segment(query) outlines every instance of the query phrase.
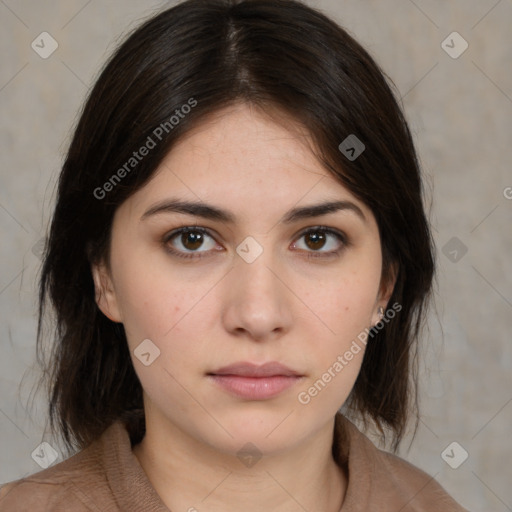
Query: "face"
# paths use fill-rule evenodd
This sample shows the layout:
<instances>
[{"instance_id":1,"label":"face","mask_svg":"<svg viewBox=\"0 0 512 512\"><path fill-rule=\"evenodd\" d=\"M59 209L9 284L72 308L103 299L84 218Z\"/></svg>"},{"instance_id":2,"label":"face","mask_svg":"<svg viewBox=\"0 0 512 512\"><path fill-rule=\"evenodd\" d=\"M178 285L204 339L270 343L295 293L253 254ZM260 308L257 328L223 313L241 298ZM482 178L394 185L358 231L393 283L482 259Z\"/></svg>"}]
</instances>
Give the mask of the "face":
<instances>
[{"instance_id":1,"label":"face","mask_svg":"<svg viewBox=\"0 0 512 512\"><path fill-rule=\"evenodd\" d=\"M381 290L382 253L378 229L372 212L322 167L305 142L307 135L283 126L243 103L225 110L192 132L171 150L150 181L117 209L113 222L109 271L102 265L93 267L99 308L112 320L124 324L135 370L143 387L147 422L164 424L192 440L225 453L234 453L249 440L263 453L272 453L300 444L332 424L333 418L353 387L361 365L365 346L357 336L378 321L378 306L385 307L391 290Z\"/></svg>"}]
</instances>

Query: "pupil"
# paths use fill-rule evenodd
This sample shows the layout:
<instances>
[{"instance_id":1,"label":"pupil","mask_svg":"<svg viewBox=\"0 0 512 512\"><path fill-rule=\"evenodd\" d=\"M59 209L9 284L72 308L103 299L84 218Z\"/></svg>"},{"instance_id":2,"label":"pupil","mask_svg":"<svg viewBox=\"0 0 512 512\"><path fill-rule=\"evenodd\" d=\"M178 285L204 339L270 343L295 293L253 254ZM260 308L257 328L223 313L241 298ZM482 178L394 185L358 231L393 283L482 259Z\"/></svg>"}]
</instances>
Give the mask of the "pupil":
<instances>
[{"instance_id":1,"label":"pupil","mask_svg":"<svg viewBox=\"0 0 512 512\"><path fill-rule=\"evenodd\" d=\"M309 234L308 233L307 240L312 242L312 247L309 243L308 246L313 249L318 249L322 247L324 245L325 241L325 234L323 233L317 233L319 232L313 234Z\"/></svg>"},{"instance_id":2,"label":"pupil","mask_svg":"<svg viewBox=\"0 0 512 512\"><path fill-rule=\"evenodd\" d=\"M196 249L200 247L202 243L202 234L197 232L188 232L182 234L182 243L186 248L191 250Z\"/></svg>"}]
</instances>

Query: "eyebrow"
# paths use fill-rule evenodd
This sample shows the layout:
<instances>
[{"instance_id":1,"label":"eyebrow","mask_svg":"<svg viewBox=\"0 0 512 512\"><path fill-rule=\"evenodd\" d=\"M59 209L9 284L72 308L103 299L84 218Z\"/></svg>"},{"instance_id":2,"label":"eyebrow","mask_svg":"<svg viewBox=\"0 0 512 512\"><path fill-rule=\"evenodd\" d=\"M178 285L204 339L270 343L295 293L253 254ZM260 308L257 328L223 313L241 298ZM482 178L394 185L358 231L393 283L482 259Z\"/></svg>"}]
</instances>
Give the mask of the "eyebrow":
<instances>
[{"instance_id":1,"label":"eyebrow","mask_svg":"<svg viewBox=\"0 0 512 512\"><path fill-rule=\"evenodd\" d=\"M174 199L169 199L158 203L149 208L141 217L141 221L156 215L166 213L178 213L187 214L215 221L231 224L235 223L236 217L230 212L221 208L201 202L197 202ZM344 200L342 201L334 201L294 208L289 211L281 218L281 222L285 224L290 224L297 221L305 219L324 215L341 211L349 211L355 213L365 224L367 220L362 210L354 202Z\"/></svg>"}]
</instances>

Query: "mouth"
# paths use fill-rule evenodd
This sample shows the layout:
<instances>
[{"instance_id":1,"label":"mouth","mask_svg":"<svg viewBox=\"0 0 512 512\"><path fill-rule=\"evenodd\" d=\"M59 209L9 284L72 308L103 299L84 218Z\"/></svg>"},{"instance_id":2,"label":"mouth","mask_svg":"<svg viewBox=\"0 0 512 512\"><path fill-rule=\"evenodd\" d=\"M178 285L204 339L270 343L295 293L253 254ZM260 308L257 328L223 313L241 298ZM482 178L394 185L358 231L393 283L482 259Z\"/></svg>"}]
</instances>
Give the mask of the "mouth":
<instances>
[{"instance_id":1,"label":"mouth","mask_svg":"<svg viewBox=\"0 0 512 512\"><path fill-rule=\"evenodd\" d=\"M278 362L271 362L261 365L245 362L241 362L226 366L212 372L207 373L208 378L225 391L235 396L249 400L263 400L275 397L296 384L304 378L304 375Z\"/></svg>"}]
</instances>

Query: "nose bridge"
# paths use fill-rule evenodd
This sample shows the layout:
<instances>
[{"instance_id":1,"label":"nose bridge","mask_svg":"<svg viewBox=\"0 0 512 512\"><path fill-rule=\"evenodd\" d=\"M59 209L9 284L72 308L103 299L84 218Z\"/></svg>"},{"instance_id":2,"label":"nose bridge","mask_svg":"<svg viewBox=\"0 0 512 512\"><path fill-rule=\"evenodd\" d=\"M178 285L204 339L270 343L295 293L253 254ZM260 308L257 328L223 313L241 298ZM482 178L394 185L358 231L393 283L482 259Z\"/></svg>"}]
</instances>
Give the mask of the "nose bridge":
<instances>
[{"instance_id":1,"label":"nose bridge","mask_svg":"<svg viewBox=\"0 0 512 512\"><path fill-rule=\"evenodd\" d=\"M257 241L252 237L247 237L237 248L237 253L240 260L236 265L236 279L240 284L242 289L238 291L244 295L247 295L253 300L267 301L276 300L281 291L277 288L283 287L275 275L276 260L274 252L270 246L268 237L264 246L264 241Z\"/></svg>"},{"instance_id":2,"label":"nose bridge","mask_svg":"<svg viewBox=\"0 0 512 512\"><path fill-rule=\"evenodd\" d=\"M248 236L237 248L239 260L230 274L228 301L225 318L226 326L231 331L238 331L243 330L255 338L263 338L277 330L288 330L291 317L289 299L286 295L286 288L277 276L280 272L275 253L270 247L264 247L262 243Z\"/></svg>"}]
</instances>

